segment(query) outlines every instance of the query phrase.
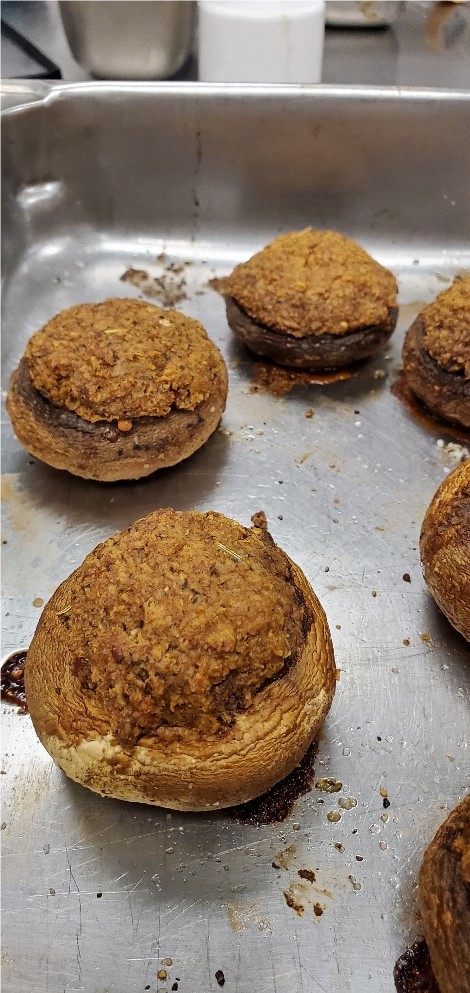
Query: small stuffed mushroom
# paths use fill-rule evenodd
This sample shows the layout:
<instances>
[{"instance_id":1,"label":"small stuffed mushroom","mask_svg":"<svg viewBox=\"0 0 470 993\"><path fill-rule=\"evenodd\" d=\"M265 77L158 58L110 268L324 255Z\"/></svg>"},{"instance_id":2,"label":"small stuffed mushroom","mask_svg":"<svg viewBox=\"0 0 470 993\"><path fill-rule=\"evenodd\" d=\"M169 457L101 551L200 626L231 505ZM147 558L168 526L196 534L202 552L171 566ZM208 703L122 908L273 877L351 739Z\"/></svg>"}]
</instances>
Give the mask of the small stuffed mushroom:
<instances>
[{"instance_id":1,"label":"small stuffed mushroom","mask_svg":"<svg viewBox=\"0 0 470 993\"><path fill-rule=\"evenodd\" d=\"M10 380L6 406L16 435L28 452L52 466L85 478L103 481L137 479L184 460L205 443L217 427L224 409L227 393L227 371L222 356L200 323L174 310L167 311L139 300L122 298L75 306L58 314L30 339L19 365Z\"/></svg>"},{"instance_id":2,"label":"small stuffed mushroom","mask_svg":"<svg viewBox=\"0 0 470 993\"><path fill-rule=\"evenodd\" d=\"M372 355L386 342L394 330L397 319L397 284L393 274L377 262L353 240L333 231L307 230L281 235L246 262L237 266L229 276L220 283L225 297L228 323L238 338L253 352L286 366L325 370L345 366Z\"/></svg>"}]
</instances>

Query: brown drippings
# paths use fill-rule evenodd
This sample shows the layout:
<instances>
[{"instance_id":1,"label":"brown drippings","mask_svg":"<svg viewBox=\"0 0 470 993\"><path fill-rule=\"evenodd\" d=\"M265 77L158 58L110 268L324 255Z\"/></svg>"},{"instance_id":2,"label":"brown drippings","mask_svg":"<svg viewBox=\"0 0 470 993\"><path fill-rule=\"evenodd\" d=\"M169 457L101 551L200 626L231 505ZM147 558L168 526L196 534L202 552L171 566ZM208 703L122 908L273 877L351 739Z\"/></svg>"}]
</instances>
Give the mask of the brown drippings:
<instances>
[{"instance_id":1,"label":"brown drippings","mask_svg":"<svg viewBox=\"0 0 470 993\"><path fill-rule=\"evenodd\" d=\"M292 909L300 916L304 915L305 910L304 906L300 903L298 901L294 895L288 890L282 892L285 899L287 905Z\"/></svg>"},{"instance_id":2,"label":"brown drippings","mask_svg":"<svg viewBox=\"0 0 470 993\"><path fill-rule=\"evenodd\" d=\"M319 917L323 915L324 909L318 902L316 902L313 907L314 912L315 916Z\"/></svg>"},{"instance_id":3,"label":"brown drippings","mask_svg":"<svg viewBox=\"0 0 470 993\"><path fill-rule=\"evenodd\" d=\"M298 875L301 879L305 879L312 883L316 881L316 875L314 871L306 868L302 868L298 870Z\"/></svg>"},{"instance_id":4,"label":"brown drippings","mask_svg":"<svg viewBox=\"0 0 470 993\"><path fill-rule=\"evenodd\" d=\"M411 945L396 962L393 974L397 993L439 993L439 989L432 970L428 947L424 940L418 940Z\"/></svg>"},{"instance_id":5,"label":"brown drippings","mask_svg":"<svg viewBox=\"0 0 470 993\"><path fill-rule=\"evenodd\" d=\"M16 705L26 712L28 710L24 685L24 671L27 654L26 650L20 650L12 653L3 664L1 668L1 700Z\"/></svg>"},{"instance_id":6,"label":"brown drippings","mask_svg":"<svg viewBox=\"0 0 470 993\"><path fill-rule=\"evenodd\" d=\"M440 435L444 434L463 444L468 444L470 440L470 433L466 430L452 423L438 419L423 405L408 387L403 370L400 370L397 378L390 388L392 395L401 402L406 409L421 425L435 434Z\"/></svg>"},{"instance_id":7,"label":"brown drippings","mask_svg":"<svg viewBox=\"0 0 470 993\"><path fill-rule=\"evenodd\" d=\"M130 283L140 290L146 297L156 299L166 308L171 308L187 298L186 291L186 280L183 274L187 263L181 262L172 262L165 267L160 275L154 277L147 271L129 267L120 277L121 281Z\"/></svg>"},{"instance_id":8,"label":"brown drippings","mask_svg":"<svg viewBox=\"0 0 470 993\"><path fill-rule=\"evenodd\" d=\"M284 821L290 813L295 802L299 797L312 789L315 774L314 767L314 762L317 746L315 741L310 747L298 767L283 780L263 795L253 800L235 807L229 808L226 812L233 821L252 825L267 824Z\"/></svg>"},{"instance_id":9,"label":"brown drippings","mask_svg":"<svg viewBox=\"0 0 470 993\"><path fill-rule=\"evenodd\" d=\"M265 361L254 361L253 366L253 382L249 391L253 393L259 392L268 393L276 397L282 397L299 385L328 385L340 381L347 380L357 373L364 362L356 363L352 366L327 372L287 369Z\"/></svg>"}]
</instances>

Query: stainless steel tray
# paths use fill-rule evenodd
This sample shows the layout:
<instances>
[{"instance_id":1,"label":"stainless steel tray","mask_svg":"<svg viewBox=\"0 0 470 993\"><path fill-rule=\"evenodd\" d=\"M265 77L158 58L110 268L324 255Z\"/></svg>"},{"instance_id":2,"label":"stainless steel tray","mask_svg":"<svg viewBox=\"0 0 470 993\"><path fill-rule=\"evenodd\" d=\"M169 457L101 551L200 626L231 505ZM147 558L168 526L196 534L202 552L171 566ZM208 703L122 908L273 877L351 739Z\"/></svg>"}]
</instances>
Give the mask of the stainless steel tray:
<instances>
[{"instance_id":1,"label":"stainless steel tray","mask_svg":"<svg viewBox=\"0 0 470 993\"><path fill-rule=\"evenodd\" d=\"M264 509L274 537L303 568L327 610L341 676L316 759L316 776L334 775L344 786L333 796L312 789L284 823L257 827L234 823L225 816L184 815L99 798L64 778L39 745L28 718L4 706L4 993L132 993L170 989L177 980L181 993L217 990L216 970L223 970L227 993L298 991L391 993L393 962L416 932L415 879L424 846L469 784L464 752L469 739L467 647L437 610L421 578L417 545L424 509L455 458L445 430L439 436L414 421L389 391L399 362L402 334L421 305L445 287L455 272L469 265L469 93L333 88L222 88L157 85L86 84L53 88L48 97L5 114L3 125L4 333L4 387L28 337L51 315L70 304L142 291L119 278L129 267L148 271L147 291L159 293L158 277L184 295L177 306L202 321L225 355L230 369L230 400L220 429L208 444L185 464L135 484L98 486L49 469L24 453L4 421L4 653L28 645L45 600L97 542L158 506L214 508L249 524L251 513ZM309 225L338 228L356 239L398 274L401 322L389 349L343 383L298 386L281 398L253 388L260 368L227 332L223 301L207 284L280 232ZM302 916L287 904L284 893L289 891L304 908ZM341 796L357 797L357 806L348 810L337 805ZM302 867L316 872L314 883L298 876ZM385 811L380 788L387 790L391 806ZM343 815L335 824L326 819L332 809Z\"/></svg>"}]
</instances>

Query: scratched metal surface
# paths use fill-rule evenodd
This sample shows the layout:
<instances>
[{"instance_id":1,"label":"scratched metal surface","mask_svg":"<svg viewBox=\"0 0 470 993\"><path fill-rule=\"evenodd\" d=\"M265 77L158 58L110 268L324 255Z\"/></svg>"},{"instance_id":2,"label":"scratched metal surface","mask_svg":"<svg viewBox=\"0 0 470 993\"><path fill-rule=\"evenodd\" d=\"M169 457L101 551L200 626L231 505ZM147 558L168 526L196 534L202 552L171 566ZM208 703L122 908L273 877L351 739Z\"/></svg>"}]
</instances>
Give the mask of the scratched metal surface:
<instances>
[{"instance_id":1,"label":"scratched metal surface","mask_svg":"<svg viewBox=\"0 0 470 993\"><path fill-rule=\"evenodd\" d=\"M314 789L282 824L258 827L234 824L225 816L186 815L101 799L64 778L37 741L28 717L3 706L4 993L132 993L170 989L176 981L182 993L204 993L218 988L215 973L223 969L227 993L272 993L277 990L391 993L393 962L416 932L415 879L423 848L466 788L465 748L469 738L467 647L436 609L421 578L417 547L422 515L437 486L454 463L435 435L409 417L389 389L399 362L401 335L423 302L431 299L468 260L470 149L466 134L470 94L317 88L256 90L94 84L54 90L47 100L8 113L4 121L4 387L29 335L58 310L78 302L139 293L118 278L131 265L158 276L169 261L185 261L182 310L201 319L228 359L231 391L221 428L199 454L175 469L134 484L100 486L51 470L21 451L5 418L3 432L4 583L3 653L28 645L44 602L97 542L158 506L215 508L248 524L252 513L264 508L274 537L303 568L327 610L341 676L319 748L316 774L336 776L344 787L331 797ZM399 327L388 350L343 384L298 387L283 398L253 391L254 361L229 337L222 299L207 285L212 275L224 273L279 232L309 224L338 228L355 237L398 274L401 307ZM300 915L285 902L286 891L305 909ZM357 797L357 807L342 809L339 797ZM315 883L298 876L301 868L315 870ZM380 788L389 793L390 807L385 812ZM342 813L336 824L326 818L332 809Z\"/></svg>"}]
</instances>

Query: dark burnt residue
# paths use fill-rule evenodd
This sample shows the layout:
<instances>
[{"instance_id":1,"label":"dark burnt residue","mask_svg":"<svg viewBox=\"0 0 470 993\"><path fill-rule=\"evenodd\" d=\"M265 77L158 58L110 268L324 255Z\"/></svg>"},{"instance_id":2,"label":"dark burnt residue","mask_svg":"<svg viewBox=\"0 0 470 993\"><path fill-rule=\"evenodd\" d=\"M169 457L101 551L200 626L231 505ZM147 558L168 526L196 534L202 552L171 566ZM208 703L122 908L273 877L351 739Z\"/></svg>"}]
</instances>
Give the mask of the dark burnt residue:
<instances>
[{"instance_id":1,"label":"dark burnt residue","mask_svg":"<svg viewBox=\"0 0 470 993\"><path fill-rule=\"evenodd\" d=\"M6 659L1 668L1 700L16 705L26 712L28 711L24 683L24 672L27 654L26 650L23 650L14 652Z\"/></svg>"},{"instance_id":2,"label":"dark burnt residue","mask_svg":"<svg viewBox=\"0 0 470 993\"><path fill-rule=\"evenodd\" d=\"M268 393L276 397L282 397L299 385L328 385L338 381L347 380L358 372L363 363L357 363L353 366L334 370L326 372L288 369L267 361L253 360L253 382L249 392L259 392Z\"/></svg>"},{"instance_id":3,"label":"dark burnt residue","mask_svg":"<svg viewBox=\"0 0 470 993\"><path fill-rule=\"evenodd\" d=\"M424 940L418 940L411 945L396 962L393 974L397 993L439 993L439 988L433 973L428 947Z\"/></svg>"},{"instance_id":4,"label":"dark burnt residue","mask_svg":"<svg viewBox=\"0 0 470 993\"><path fill-rule=\"evenodd\" d=\"M435 417L415 395L409 387L406 381L405 373L402 369L390 389L392 395L401 402L407 411L424 427L438 436L445 435L462 444L468 445L470 438L470 432L464 428L450 422Z\"/></svg>"},{"instance_id":5,"label":"dark burnt residue","mask_svg":"<svg viewBox=\"0 0 470 993\"><path fill-rule=\"evenodd\" d=\"M312 883L316 881L316 875L314 871L306 868L302 868L298 870L298 876L303 879L305 879Z\"/></svg>"},{"instance_id":6,"label":"dark burnt residue","mask_svg":"<svg viewBox=\"0 0 470 993\"><path fill-rule=\"evenodd\" d=\"M235 807L228 808L226 812L231 819L238 823L257 825L274 823L284 821L289 815L296 800L312 789L315 777L314 762L318 743L313 742L297 768L278 784L261 796L253 800Z\"/></svg>"}]
</instances>

